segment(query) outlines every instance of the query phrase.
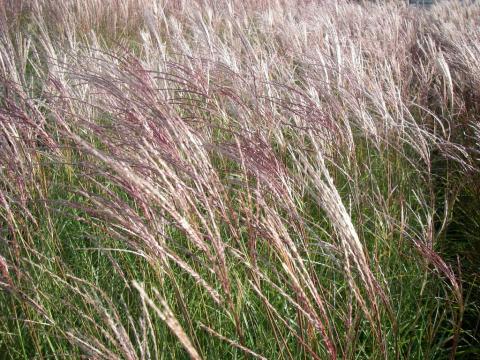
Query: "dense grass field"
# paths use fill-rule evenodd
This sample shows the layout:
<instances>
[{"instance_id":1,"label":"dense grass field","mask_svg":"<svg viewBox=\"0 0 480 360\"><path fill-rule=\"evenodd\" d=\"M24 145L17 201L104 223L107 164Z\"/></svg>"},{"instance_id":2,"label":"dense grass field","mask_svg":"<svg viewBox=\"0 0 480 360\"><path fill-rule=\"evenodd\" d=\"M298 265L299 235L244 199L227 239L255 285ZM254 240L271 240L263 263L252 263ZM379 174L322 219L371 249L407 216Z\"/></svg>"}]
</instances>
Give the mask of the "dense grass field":
<instances>
[{"instance_id":1,"label":"dense grass field","mask_svg":"<svg viewBox=\"0 0 480 360\"><path fill-rule=\"evenodd\" d=\"M4 0L0 2L0 359L454 359L480 359L480 3L446 1L426 9L407 6L405 1L283 0Z\"/></svg>"}]
</instances>

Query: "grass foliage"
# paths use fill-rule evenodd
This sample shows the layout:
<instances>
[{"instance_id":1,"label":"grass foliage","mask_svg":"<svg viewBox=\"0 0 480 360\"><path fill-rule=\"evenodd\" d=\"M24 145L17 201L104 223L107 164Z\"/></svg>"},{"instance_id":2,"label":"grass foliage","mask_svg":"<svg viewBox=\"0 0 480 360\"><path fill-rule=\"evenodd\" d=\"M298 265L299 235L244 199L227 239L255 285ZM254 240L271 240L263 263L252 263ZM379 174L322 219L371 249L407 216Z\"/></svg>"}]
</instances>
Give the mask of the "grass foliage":
<instances>
[{"instance_id":1,"label":"grass foliage","mask_svg":"<svg viewBox=\"0 0 480 360\"><path fill-rule=\"evenodd\" d=\"M409 359L474 358L480 356L479 336L480 180L480 5L476 2L445 2L427 9L406 6L405 1L378 2L282 0L243 1L57 0L5 0L0 3L0 359L90 358L95 359Z\"/></svg>"}]
</instances>

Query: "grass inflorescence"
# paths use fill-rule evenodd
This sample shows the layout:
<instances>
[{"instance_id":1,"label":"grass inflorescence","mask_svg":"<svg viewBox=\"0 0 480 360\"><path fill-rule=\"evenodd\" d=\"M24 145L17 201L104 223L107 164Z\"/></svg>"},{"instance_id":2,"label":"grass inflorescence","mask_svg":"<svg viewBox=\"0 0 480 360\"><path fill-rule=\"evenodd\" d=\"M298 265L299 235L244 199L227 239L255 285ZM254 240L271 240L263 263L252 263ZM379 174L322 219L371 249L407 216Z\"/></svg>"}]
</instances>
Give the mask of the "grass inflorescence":
<instances>
[{"instance_id":1,"label":"grass inflorescence","mask_svg":"<svg viewBox=\"0 0 480 360\"><path fill-rule=\"evenodd\" d=\"M480 136L479 114L480 94L480 4L472 2L445 2L423 10L400 2L271 0L259 1L36 0L1 1L0 5L0 359L57 358L132 359L407 359L472 358L480 356L479 330Z\"/></svg>"}]
</instances>

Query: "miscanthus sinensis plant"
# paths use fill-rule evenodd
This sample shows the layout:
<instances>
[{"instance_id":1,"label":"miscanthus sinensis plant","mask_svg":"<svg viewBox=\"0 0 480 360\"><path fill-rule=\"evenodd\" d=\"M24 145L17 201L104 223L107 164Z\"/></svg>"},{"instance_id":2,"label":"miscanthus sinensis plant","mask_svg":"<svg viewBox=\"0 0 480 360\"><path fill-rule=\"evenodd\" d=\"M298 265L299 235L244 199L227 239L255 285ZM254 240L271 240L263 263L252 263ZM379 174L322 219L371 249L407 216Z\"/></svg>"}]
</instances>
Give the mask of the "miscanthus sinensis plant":
<instances>
[{"instance_id":1,"label":"miscanthus sinensis plant","mask_svg":"<svg viewBox=\"0 0 480 360\"><path fill-rule=\"evenodd\" d=\"M383 2L267 0L260 1L40 0L3 0L0 5L0 358L191 359L430 359L478 356L478 255L479 205L480 4L448 2L425 10L407 7L404 2Z\"/></svg>"}]
</instances>

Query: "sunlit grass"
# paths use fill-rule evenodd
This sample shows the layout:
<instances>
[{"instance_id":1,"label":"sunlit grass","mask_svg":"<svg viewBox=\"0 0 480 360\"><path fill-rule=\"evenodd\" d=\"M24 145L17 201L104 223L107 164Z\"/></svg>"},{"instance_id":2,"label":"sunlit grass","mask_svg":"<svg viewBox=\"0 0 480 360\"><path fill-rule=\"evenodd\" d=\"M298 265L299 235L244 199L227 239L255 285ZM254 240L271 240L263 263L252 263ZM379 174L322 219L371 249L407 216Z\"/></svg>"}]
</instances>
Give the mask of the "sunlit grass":
<instances>
[{"instance_id":1,"label":"sunlit grass","mask_svg":"<svg viewBox=\"0 0 480 360\"><path fill-rule=\"evenodd\" d=\"M478 190L480 54L477 4L446 3L421 12L399 3L333 1L317 2L187 2L42 0L37 2L8 1L1 7L0 31L0 359L56 358L141 359L238 359L249 358L288 359L409 359L470 358L479 354L478 232L480 225Z\"/></svg>"}]
</instances>

